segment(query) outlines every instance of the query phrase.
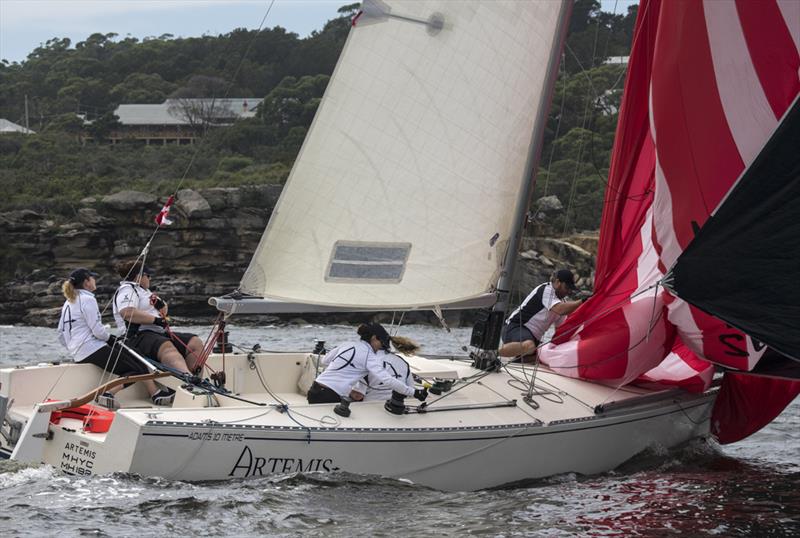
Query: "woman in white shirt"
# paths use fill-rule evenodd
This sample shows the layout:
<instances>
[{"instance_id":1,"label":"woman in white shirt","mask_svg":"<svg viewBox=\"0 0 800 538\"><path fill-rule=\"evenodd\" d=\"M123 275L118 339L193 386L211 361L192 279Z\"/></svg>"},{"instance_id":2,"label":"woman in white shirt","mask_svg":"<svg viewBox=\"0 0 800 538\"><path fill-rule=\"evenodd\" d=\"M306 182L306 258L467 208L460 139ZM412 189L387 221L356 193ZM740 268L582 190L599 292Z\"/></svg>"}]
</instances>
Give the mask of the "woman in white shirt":
<instances>
[{"instance_id":1,"label":"woman in white shirt","mask_svg":"<svg viewBox=\"0 0 800 538\"><path fill-rule=\"evenodd\" d=\"M321 364L327 366L314 382L308 392L308 403L339 403L343 397L349 397L351 390L364 376L369 375L390 389L422 401L427 397L427 391L408 386L402 381L393 377L386 369L376 353L380 350L389 350L390 336L379 323L361 324L358 329L359 341L342 344L331 351L322 359Z\"/></svg>"},{"instance_id":2,"label":"woman in white shirt","mask_svg":"<svg viewBox=\"0 0 800 538\"><path fill-rule=\"evenodd\" d=\"M361 379L351 391L350 398L355 401L384 401L391 398L392 388L383 383L371 372L366 379ZM381 349L376 354L383 367L392 377L401 381L408 387L414 388L414 380L408 362L398 354ZM394 336L389 338L393 348L399 353L405 355L414 355L419 349L419 345L409 338Z\"/></svg>"},{"instance_id":3,"label":"woman in white shirt","mask_svg":"<svg viewBox=\"0 0 800 538\"><path fill-rule=\"evenodd\" d=\"M147 368L120 346L114 347L116 337L108 333L101 321L101 316L95 296L97 274L85 268L80 268L73 271L61 287L65 299L58 325L58 340L66 347L77 363L91 363L119 376L144 374L148 372ZM169 404L170 398L165 398L154 382L150 380L144 382L156 406ZM114 394L123 388L121 384L98 397L99 402L108 407L115 407Z\"/></svg>"}]
</instances>

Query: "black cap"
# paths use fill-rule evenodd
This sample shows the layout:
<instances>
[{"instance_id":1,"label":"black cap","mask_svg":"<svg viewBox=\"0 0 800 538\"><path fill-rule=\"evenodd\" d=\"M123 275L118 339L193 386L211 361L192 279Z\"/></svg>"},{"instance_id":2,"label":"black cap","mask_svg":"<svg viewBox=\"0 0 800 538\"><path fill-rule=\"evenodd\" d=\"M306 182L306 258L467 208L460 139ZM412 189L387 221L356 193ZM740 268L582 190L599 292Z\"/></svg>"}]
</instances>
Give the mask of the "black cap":
<instances>
[{"instance_id":1,"label":"black cap","mask_svg":"<svg viewBox=\"0 0 800 538\"><path fill-rule=\"evenodd\" d=\"M155 276L156 274L155 270L150 267L146 266L144 266L142 270L142 274L147 275L151 277Z\"/></svg>"},{"instance_id":2,"label":"black cap","mask_svg":"<svg viewBox=\"0 0 800 538\"><path fill-rule=\"evenodd\" d=\"M389 350L390 342L390 337L388 333L383 326L378 323L369 323L368 326L374 336L376 336L381 343L384 349Z\"/></svg>"},{"instance_id":3,"label":"black cap","mask_svg":"<svg viewBox=\"0 0 800 538\"><path fill-rule=\"evenodd\" d=\"M567 269L561 269L555 272L555 278L566 285L570 290L575 290L576 286L573 273Z\"/></svg>"},{"instance_id":4,"label":"black cap","mask_svg":"<svg viewBox=\"0 0 800 538\"><path fill-rule=\"evenodd\" d=\"M91 277L98 277L98 274L86 268L80 268L73 270L69 277L70 282L75 286L82 284L85 280Z\"/></svg>"}]
</instances>

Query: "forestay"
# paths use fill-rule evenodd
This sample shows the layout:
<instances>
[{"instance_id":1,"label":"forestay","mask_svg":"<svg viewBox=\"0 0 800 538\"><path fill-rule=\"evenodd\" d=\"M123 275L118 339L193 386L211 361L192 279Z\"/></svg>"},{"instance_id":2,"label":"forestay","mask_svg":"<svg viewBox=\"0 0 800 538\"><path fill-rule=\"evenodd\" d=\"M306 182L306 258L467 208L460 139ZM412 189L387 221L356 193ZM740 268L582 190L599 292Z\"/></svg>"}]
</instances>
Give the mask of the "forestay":
<instances>
[{"instance_id":1,"label":"forestay","mask_svg":"<svg viewBox=\"0 0 800 538\"><path fill-rule=\"evenodd\" d=\"M512 230L513 211L529 177L526 162L546 95L551 50L558 46L561 17L568 6L559 2L526 2L378 1L365 2L364 11L354 24L311 127L268 226L240 286L241 292L268 299L254 308L235 306L234 311L282 310L280 303L317 305L322 308L383 310L490 304Z\"/></svg>"}]
</instances>

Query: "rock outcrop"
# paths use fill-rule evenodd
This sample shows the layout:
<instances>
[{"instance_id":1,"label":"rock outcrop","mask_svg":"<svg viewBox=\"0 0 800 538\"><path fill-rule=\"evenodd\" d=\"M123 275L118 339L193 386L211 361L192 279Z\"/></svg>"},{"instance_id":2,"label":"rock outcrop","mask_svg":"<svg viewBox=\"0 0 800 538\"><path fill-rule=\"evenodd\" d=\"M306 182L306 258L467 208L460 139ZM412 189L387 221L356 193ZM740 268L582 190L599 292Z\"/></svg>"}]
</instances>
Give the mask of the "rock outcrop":
<instances>
[{"instance_id":1,"label":"rock outcrop","mask_svg":"<svg viewBox=\"0 0 800 538\"><path fill-rule=\"evenodd\" d=\"M58 222L28 209L0 214L0 232L4 241L0 253L0 323L17 323L52 326L56 325L63 299L60 289L62 282L75 267L87 267L99 272L97 297L102 309L110 299L120 280L114 269L116 262L136 257L151 240L147 261L157 272L153 287L170 301L170 315L207 324L216 314L207 303L208 297L228 293L235 289L258 243L281 191L280 185L180 191L170 214L173 224L163 228L154 236L155 227L154 216L166 200L142 192L126 191L103 197L85 199L69 222ZM515 288L522 294L548 278L554 269L565 266L577 271L581 288L591 289L596 236L526 239L521 250ZM360 321L370 316L321 315L303 316L306 321ZM405 321L436 321L431 313L411 313ZM447 322L456 325L470 317L455 313L447 315ZM519 298L515 294L511 303L517 303ZM288 323L297 316L286 316Z\"/></svg>"},{"instance_id":2,"label":"rock outcrop","mask_svg":"<svg viewBox=\"0 0 800 538\"><path fill-rule=\"evenodd\" d=\"M255 249L281 190L278 185L243 188L217 188L200 191L185 190L178 192L178 201L171 210L172 225L164 228L153 238L155 227L154 216L165 201L145 193L124 191L106 197L85 199L71 222L58 223L32 211L25 210L0 214L0 231L4 242L0 267L5 281L0 291L0 323L55 324L63 300L59 288L72 269L84 266L99 272L97 297L101 307L108 302L120 279L114 270L116 262L136 257L152 238L147 260L158 272L154 287L170 300L171 315L208 319L215 313L207 304L208 296L227 293L235 289L252 253Z\"/></svg>"}]
</instances>

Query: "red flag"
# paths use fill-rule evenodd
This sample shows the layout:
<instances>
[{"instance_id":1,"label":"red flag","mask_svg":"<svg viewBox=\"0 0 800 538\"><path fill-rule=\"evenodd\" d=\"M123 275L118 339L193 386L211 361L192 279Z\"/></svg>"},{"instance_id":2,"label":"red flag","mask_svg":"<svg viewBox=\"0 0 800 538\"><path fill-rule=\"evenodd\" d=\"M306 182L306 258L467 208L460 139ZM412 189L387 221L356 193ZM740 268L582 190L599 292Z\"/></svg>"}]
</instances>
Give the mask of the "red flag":
<instances>
[{"instance_id":1,"label":"red flag","mask_svg":"<svg viewBox=\"0 0 800 538\"><path fill-rule=\"evenodd\" d=\"M171 207L174 201L174 195L171 195L165 204L160 211L156 216L154 220L158 226L166 226L171 224L174 222L168 218Z\"/></svg>"}]
</instances>

